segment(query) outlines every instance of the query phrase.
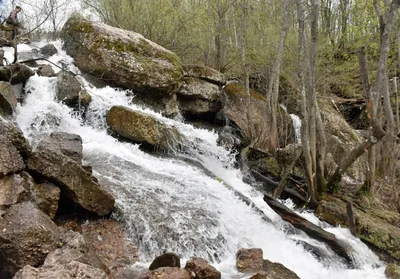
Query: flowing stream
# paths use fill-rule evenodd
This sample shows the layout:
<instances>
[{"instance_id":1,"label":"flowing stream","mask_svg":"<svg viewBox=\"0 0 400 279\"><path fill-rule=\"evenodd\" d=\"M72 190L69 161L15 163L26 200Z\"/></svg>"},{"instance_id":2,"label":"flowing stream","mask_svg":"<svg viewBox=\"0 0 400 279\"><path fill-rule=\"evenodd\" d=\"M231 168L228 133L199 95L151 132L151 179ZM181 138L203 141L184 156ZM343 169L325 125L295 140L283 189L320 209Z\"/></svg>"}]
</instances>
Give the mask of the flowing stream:
<instances>
[{"instance_id":1,"label":"flowing stream","mask_svg":"<svg viewBox=\"0 0 400 279\"><path fill-rule=\"evenodd\" d=\"M27 96L23 104L17 108L16 119L24 133L34 146L40 134L55 131L62 131L79 134L83 138L84 161L92 167L101 184L116 197L117 217L123 221L131 238L139 247L141 264L145 264L164 251L172 251L178 253L184 260L196 256L208 259L221 271L223 278L250 278L238 273L235 268L235 253L241 248L262 248L266 259L283 264L304 279L335 278L352 278L374 279L385 278L384 273L385 266L361 241L351 236L347 229L337 228L321 224L329 231L352 246L356 269L350 269L323 244L311 239L301 232L289 233L288 226L262 200L263 195L242 181L242 173L234 167L234 154L217 145L217 133L199 129L179 121L165 118L149 109L132 104L128 92L109 87L95 88L82 78L84 84L93 98L84 121L79 114L55 100L56 78L32 76L26 85ZM169 125L174 126L186 137L183 150L175 149L172 154L152 155L139 150L139 145L118 141L106 133L105 112L114 105L121 105L150 114ZM73 60L62 51L60 42L55 42L60 52L51 58L52 62L67 64L69 69L75 72L80 72L73 65ZM264 217L237 197L232 188L253 201L256 206L264 212ZM325 255L324 259L319 259L301 245L304 241L323 251ZM321 222L310 212L302 215L316 224ZM29 51L30 46L20 45L19 50ZM12 50L6 50L6 55L12 58ZM266 215L271 223L264 221ZM292 206L290 201L286 201L287 205Z\"/></svg>"}]
</instances>

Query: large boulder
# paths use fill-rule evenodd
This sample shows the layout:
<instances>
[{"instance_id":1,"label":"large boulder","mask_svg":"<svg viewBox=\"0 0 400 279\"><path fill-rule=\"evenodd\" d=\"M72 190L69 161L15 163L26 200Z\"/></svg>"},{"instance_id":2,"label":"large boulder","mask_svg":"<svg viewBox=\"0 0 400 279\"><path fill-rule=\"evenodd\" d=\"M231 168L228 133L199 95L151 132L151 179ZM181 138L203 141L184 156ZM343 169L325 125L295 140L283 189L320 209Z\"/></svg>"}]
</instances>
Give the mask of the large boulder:
<instances>
[{"instance_id":1,"label":"large boulder","mask_svg":"<svg viewBox=\"0 0 400 279\"><path fill-rule=\"evenodd\" d=\"M118 274L128 266L133 264L138 260L137 249L128 238L128 237L120 223L113 220L106 219L104 220L89 221L82 225L82 233L85 239L85 242L90 245L101 260L111 272L111 274Z\"/></svg>"},{"instance_id":2,"label":"large boulder","mask_svg":"<svg viewBox=\"0 0 400 279\"><path fill-rule=\"evenodd\" d=\"M196 275L194 277L198 279L220 279L221 277L221 273L214 267L209 264L206 260L199 258L194 258L194 259L187 261L185 268L187 270L193 275L191 276Z\"/></svg>"},{"instance_id":3,"label":"large boulder","mask_svg":"<svg viewBox=\"0 0 400 279\"><path fill-rule=\"evenodd\" d=\"M32 76L36 73L27 66L20 64L16 63L18 64L11 64L6 66L0 67L0 81L4 81L9 82L12 84L24 83L25 82Z\"/></svg>"},{"instance_id":4,"label":"large boulder","mask_svg":"<svg viewBox=\"0 0 400 279\"><path fill-rule=\"evenodd\" d=\"M226 84L226 80L225 75L220 72L216 70L206 66L189 64L185 64L184 66L183 64L184 76L186 77L190 77L199 79L218 85L224 85Z\"/></svg>"},{"instance_id":5,"label":"large boulder","mask_svg":"<svg viewBox=\"0 0 400 279\"><path fill-rule=\"evenodd\" d=\"M114 198L99 185L94 177L88 172L78 163L61 153L53 150L44 149L39 151L34 152L29 156L27 164L29 170L30 170L38 175L42 176L46 179L55 183L60 187L62 193L70 200L87 210L102 216L110 214L114 207Z\"/></svg>"},{"instance_id":6,"label":"large boulder","mask_svg":"<svg viewBox=\"0 0 400 279\"><path fill-rule=\"evenodd\" d=\"M37 266L43 263L47 254L56 248L57 241L59 232L57 227L48 216L38 209L33 203L26 202L11 206L3 218L0 218L0 278L10 278L20 269L27 265Z\"/></svg>"},{"instance_id":7,"label":"large boulder","mask_svg":"<svg viewBox=\"0 0 400 279\"><path fill-rule=\"evenodd\" d=\"M0 177L23 170L25 166L23 159L19 153L17 149L8 138L3 135L0 135Z\"/></svg>"},{"instance_id":8,"label":"large boulder","mask_svg":"<svg viewBox=\"0 0 400 279\"><path fill-rule=\"evenodd\" d=\"M37 268L28 265L19 271L17 273L13 278L14 279L72 279L107 279L108 277L106 273L102 270L80 262L72 261L65 265L57 264L56 265Z\"/></svg>"},{"instance_id":9,"label":"large boulder","mask_svg":"<svg viewBox=\"0 0 400 279\"><path fill-rule=\"evenodd\" d=\"M17 99L15 94L10 83L2 81L0 81L0 117L1 115L5 116L12 115L17 105Z\"/></svg>"},{"instance_id":10,"label":"large boulder","mask_svg":"<svg viewBox=\"0 0 400 279\"><path fill-rule=\"evenodd\" d=\"M166 111L165 103L171 100L179 88L183 72L181 63L178 56L149 40L137 33L116 28L97 22L91 22L75 14L67 21L62 30L62 37L67 53L73 57L77 66L84 72L92 76L103 80L112 85L133 90L139 99L145 102L161 106ZM167 114L177 113L176 101L171 101L175 104L168 108Z\"/></svg>"},{"instance_id":11,"label":"large boulder","mask_svg":"<svg viewBox=\"0 0 400 279\"><path fill-rule=\"evenodd\" d=\"M51 43L44 46L39 49L39 53L46 57L49 57L58 53L56 47L52 44Z\"/></svg>"},{"instance_id":12,"label":"large boulder","mask_svg":"<svg viewBox=\"0 0 400 279\"><path fill-rule=\"evenodd\" d=\"M162 267L148 273L145 278L148 279L161 279L159 278L166 279L192 279L191 275L187 270L178 268L179 267Z\"/></svg>"},{"instance_id":13,"label":"large boulder","mask_svg":"<svg viewBox=\"0 0 400 279\"><path fill-rule=\"evenodd\" d=\"M180 262L180 258L177 254L170 252L168 252L155 258L149 267L149 270L153 270L157 269L161 267L176 267L180 268L181 267Z\"/></svg>"},{"instance_id":14,"label":"large boulder","mask_svg":"<svg viewBox=\"0 0 400 279\"><path fill-rule=\"evenodd\" d=\"M388 261L400 261L400 232L399 228L400 220L400 214L396 212L375 208L361 208L355 202L353 209L356 222L356 234L362 241L368 244L377 252L381 252L383 257L385 258L389 256ZM336 197L327 197L322 201L320 202L316 212L320 219L334 225L347 226L346 202Z\"/></svg>"},{"instance_id":15,"label":"large boulder","mask_svg":"<svg viewBox=\"0 0 400 279\"><path fill-rule=\"evenodd\" d=\"M185 115L199 117L209 117L213 119L216 113L221 109L222 105L222 94L220 86L195 78L184 78L184 82L178 94L178 98L179 108L181 112Z\"/></svg>"},{"instance_id":16,"label":"large boulder","mask_svg":"<svg viewBox=\"0 0 400 279\"><path fill-rule=\"evenodd\" d=\"M49 253L44 262L43 267L50 267L58 264L62 265L66 265L73 261L77 261L103 270L107 273L109 273L109 270L104 264L94 251L91 246L87 243L82 235L76 232L72 231L68 231L59 238L58 245L61 247Z\"/></svg>"},{"instance_id":17,"label":"large boulder","mask_svg":"<svg viewBox=\"0 0 400 279\"><path fill-rule=\"evenodd\" d=\"M51 150L56 152L60 152L75 161L79 164L82 164L83 154L82 138L76 134L72 134L64 132L53 132L49 134L42 137L37 147L38 150Z\"/></svg>"},{"instance_id":18,"label":"large boulder","mask_svg":"<svg viewBox=\"0 0 400 279\"><path fill-rule=\"evenodd\" d=\"M165 150L167 149L173 144L182 140L182 136L175 127L171 127L151 116L142 112L133 110L122 106L113 106L107 113L106 119L107 123L113 132L124 138L129 140Z\"/></svg>"},{"instance_id":19,"label":"large boulder","mask_svg":"<svg viewBox=\"0 0 400 279\"><path fill-rule=\"evenodd\" d=\"M300 279L300 277L298 277L296 273L290 270L283 265L279 263L275 263L268 260L264 260L263 265L263 269L266 275L271 278L276 279Z\"/></svg>"},{"instance_id":20,"label":"large boulder","mask_svg":"<svg viewBox=\"0 0 400 279\"><path fill-rule=\"evenodd\" d=\"M60 71L57 76L57 82L56 95L58 100L63 102L68 106L74 108L78 108L79 106L86 107L90 104L91 98L90 94L82 87L80 83L75 76L68 72Z\"/></svg>"}]
</instances>

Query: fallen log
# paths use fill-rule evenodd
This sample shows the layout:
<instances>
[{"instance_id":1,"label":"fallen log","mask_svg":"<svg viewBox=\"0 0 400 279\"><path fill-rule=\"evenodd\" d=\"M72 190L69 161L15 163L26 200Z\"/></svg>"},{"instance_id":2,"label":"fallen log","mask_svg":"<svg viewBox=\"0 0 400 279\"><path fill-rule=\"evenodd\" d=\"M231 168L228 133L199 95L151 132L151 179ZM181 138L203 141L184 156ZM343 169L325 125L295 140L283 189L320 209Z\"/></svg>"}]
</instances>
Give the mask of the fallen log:
<instances>
[{"instance_id":1,"label":"fallen log","mask_svg":"<svg viewBox=\"0 0 400 279\"><path fill-rule=\"evenodd\" d=\"M309 236L319 241L323 242L327 245L338 255L343 258L350 267L354 267L353 259L351 256L352 248L344 243L340 242L335 235L331 233L324 230L318 226L310 222L268 195L264 195L264 200L277 214L281 216L284 221L288 222L298 229L303 231Z\"/></svg>"}]
</instances>

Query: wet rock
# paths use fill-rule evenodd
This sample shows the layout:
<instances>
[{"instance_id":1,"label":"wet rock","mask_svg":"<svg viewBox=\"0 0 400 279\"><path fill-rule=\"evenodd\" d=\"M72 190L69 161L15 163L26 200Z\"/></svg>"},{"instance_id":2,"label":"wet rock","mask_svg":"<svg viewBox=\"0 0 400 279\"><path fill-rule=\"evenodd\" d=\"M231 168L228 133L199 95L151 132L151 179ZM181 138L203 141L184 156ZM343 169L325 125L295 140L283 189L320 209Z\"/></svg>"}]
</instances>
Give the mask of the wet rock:
<instances>
[{"instance_id":1,"label":"wet rock","mask_svg":"<svg viewBox=\"0 0 400 279\"><path fill-rule=\"evenodd\" d=\"M148 273L145 278L148 279L161 279L159 278L166 279L190 279L192 278L190 274L187 270L178 268L179 267L162 267Z\"/></svg>"},{"instance_id":2,"label":"wet rock","mask_svg":"<svg viewBox=\"0 0 400 279\"><path fill-rule=\"evenodd\" d=\"M58 208L58 203L60 196L61 191L57 186L52 183L45 183L39 184L34 186L31 191L32 198L36 205L45 213L50 216L51 219L54 219Z\"/></svg>"},{"instance_id":3,"label":"wet rock","mask_svg":"<svg viewBox=\"0 0 400 279\"><path fill-rule=\"evenodd\" d=\"M55 152L60 152L75 161L79 164L82 164L83 154L82 138L76 134L72 134L64 132L52 132L51 134L43 136L40 141L37 147L38 150L51 150Z\"/></svg>"},{"instance_id":4,"label":"wet rock","mask_svg":"<svg viewBox=\"0 0 400 279\"><path fill-rule=\"evenodd\" d=\"M15 275L13 279L71 279L107 279L108 277L106 273L100 269L92 267L92 266L75 261L72 261L65 265L56 264L56 265L37 268L30 266L26 266L22 269Z\"/></svg>"},{"instance_id":5,"label":"wet rock","mask_svg":"<svg viewBox=\"0 0 400 279\"><path fill-rule=\"evenodd\" d=\"M34 71L25 65L16 63L17 64L12 64L2 67L0 67L0 81L4 81L9 82L12 84L25 83L29 78L30 77L34 75Z\"/></svg>"},{"instance_id":6,"label":"wet rock","mask_svg":"<svg viewBox=\"0 0 400 279\"><path fill-rule=\"evenodd\" d=\"M17 99L15 94L10 83L6 82L0 81L0 116L8 116L13 114L17 105Z\"/></svg>"},{"instance_id":7,"label":"wet rock","mask_svg":"<svg viewBox=\"0 0 400 279\"><path fill-rule=\"evenodd\" d=\"M11 206L3 218L0 219L0 278L10 278L20 269L26 265L38 266L43 263L48 253L56 248L56 244L59 232L57 227L46 214L41 211L32 203L25 202Z\"/></svg>"},{"instance_id":8,"label":"wet rock","mask_svg":"<svg viewBox=\"0 0 400 279\"><path fill-rule=\"evenodd\" d=\"M172 144L179 143L182 137L176 128L171 127L151 116L141 112L132 110L128 108L120 106L113 106L107 113L106 120L112 131L122 137L132 141L146 144L156 148L159 148L164 150L168 149Z\"/></svg>"},{"instance_id":9,"label":"wet rock","mask_svg":"<svg viewBox=\"0 0 400 279\"><path fill-rule=\"evenodd\" d=\"M353 208L356 221L356 233L359 238L379 254L385 252L381 255L389 261L400 261L400 232L399 228L400 220L400 214L396 212L375 208L360 208L355 202ZM346 202L336 197L327 197L319 203L316 212L320 219L334 225L347 226Z\"/></svg>"},{"instance_id":10,"label":"wet rock","mask_svg":"<svg viewBox=\"0 0 400 279\"><path fill-rule=\"evenodd\" d=\"M5 209L10 206L20 202L28 200L29 196L27 189L29 188L29 182L23 177L19 174L15 174L1 178L0 179L0 210Z\"/></svg>"},{"instance_id":11,"label":"wet rock","mask_svg":"<svg viewBox=\"0 0 400 279\"><path fill-rule=\"evenodd\" d=\"M70 200L87 210L102 216L110 214L114 207L114 198L101 187L94 179L92 175L85 170L75 161L64 155L60 152L56 152L52 150L41 150L31 154L28 159L27 165L29 170L57 184L60 188L62 193Z\"/></svg>"},{"instance_id":12,"label":"wet rock","mask_svg":"<svg viewBox=\"0 0 400 279\"><path fill-rule=\"evenodd\" d=\"M9 139L4 136L5 135L0 135L0 177L5 176L9 174L21 171L25 168L25 165L23 160L21 156L16 148Z\"/></svg>"},{"instance_id":13,"label":"wet rock","mask_svg":"<svg viewBox=\"0 0 400 279\"><path fill-rule=\"evenodd\" d=\"M90 94L84 89L76 78L72 74L68 72L60 71L57 76L57 86L56 93L57 99L61 101L71 108L77 108L80 106L86 107L90 104L91 98Z\"/></svg>"},{"instance_id":14,"label":"wet rock","mask_svg":"<svg viewBox=\"0 0 400 279\"><path fill-rule=\"evenodd\" d=\"M220 279L221 277L221 273L214 267L209 264L206 260L199 258L195 258L187 262L185 268L191 275L195 274L194 278L201 279Z\"/></svg>"},{"instance_id":15,"label":"wet rock","mask_svg":"<svg viewBox=\"0 0 400 279\"><path fill-rule=\"evenodd\" d=\"M138 258L137 249L128 238L121 224L113 220L109 220L105 220L89 221L82 226L82 233L85 239L85 242L89 244L104 264L111 270L112 274L120 272L121 269L136 262Z\"/></svg>"},{"instance_id":16,"label":"wet rock","mask_svg":"<svg viewBox=\"0 0 400 279\"><path fill-rule=\"evenodd\" d=\"M32 149L28 141L24 136L23 133L17 124L6 121L0 117L0 135L4 135L16 148L23 158L26 158L27 154L29 154L30 153Z\"/></svg>"},{"instance_id":17,"label":"wet rock","mask_svg":"<svg viewBox=\"0 0 400 279\"><path fill-rule=\"evenodd\" d=\"M137 94L135 98L153 105L158 105L168 114L177 113L177 105L172 98L179 88L183 74L182 66L179 57L175 54L152 42L137 33L116 28L97 22L91 22L77 15L73 15L63 27L61 36L64 42L64 47L69 55L73 57L77 66L84 72L95 78L103 80L112 85L132 90ZM168 101L173 101L174 105L164 106Z\"/></svg>"},{"instance_id":18,"label":"wet rock","mask_svg":"<svg viewBox=\"0 0 400 279\"><path fill-rule=\"evenodd\" d=\"M180 268L181 267L180 262L180 258L177 254L170 252L169 252L155 258L151 264L149 268L149 270L153 270L157 269L161 267L176 267Z\"/></svg>"},{"instance_id":19,"label":"wet rock","mask_svg":"<svg viewBox=\"0 0 400 279\"><path fill-rule=\"evenodd\" d=\"M49 57L54 55L57 54L58 51L57 51L56 47L52 44L48 44L40 48L39 53L46 57Z\"/></svg>"},{"instance_id":20,"label":"wet rock","mask_svg":"<svg viewBox=\"0 0 400 279\"><path fill-rule=\"evenodd\" d=\"M400 279L400 267L394 264L388 264L388 265L385 271L385 275L386 275L388 279Z\"/></svg>"},{"instance_id":21,"label":"wet rock","mask_svg":"<svg viewBox=\"0 0 400 279\"><path fill-rule=\"evenodd\" d=\"M43 65L38 68L37 73L39 76L48 77L54 77L55 75L54 69L53 69L51 65Z\"/></svg>"},{"instance_id":22,"label":"wet rock","mask_svg":"<svg viewBox=\"0 0 400 279\"><path fill-rule=\"evenodd\" d=\"M248 273L257 272L263 269L263 253L262 249L252 248L254 249L241 249L237 252L236 257L236 266L238 270L238 271Z\"/></svg>"},{"instance_id":23,"label":"wet rock","mask_svg":"<svg viewBox=\"0 0 400 279\"><path fill-rule=\"evenodd\" d=\"M267 276L274 279L300 279L297 275L297 274L287 268L283 265L279 263L274 263L270 261L266 260L264 260L263 265L263 269Z\"/></svg>"},{"instance_id":24,"label":"wet rock","mask_svg":"<svg viewBox=\"0 0 400 279\"><path fill-rule=\"evenodd\" d=\"M185 78L182 86L178 94L179 110L185 115L201 117L209 117L212 119L214 118L216 113L221 109L222 105L222 94L221 90L219 86L199 79L193 78Z\"/></svg>"},{"instance_id":25,"label":"wet rock","mask_svg":"<svg viewBox=\"0 0 400 279\"><path fill-rule=\"evenodd\" d=\"M187 77L191 77L201 79L211 83L213 83L217 85L224 85L226 84L226 80L225 75L218 71L214 69L210 68L206 66L188 64L184 65L183 64L184 76Z\"/></svg>"},{"instance_id":26,"label":"wet rock","mask_svg":"<svg viewBox=\"0 0 400 279\"><path fill-rule=\"evenodd\" d=\"M258 273L254 275L251 277L249 278L252 279L275 279L273 278L272 278L265 273L266 272L260 272L262 273Z\"/></svg>"},{"instance_id":27,"label":"wet rock","mask_svg":"<svg viewBox=\"0 0 400 279\"><path fill-rule=\"evenodd\" d=\"M101 269L107 273L109 273L109 270L104 264L91 247L84 239L82 235L76 232L72 231L68 231L62 235L58 241L58 246L62 246L61 247L49 253L44 262L43 267L49 266L50 267L58 264L62 265L66 265L73 261L77 261Z\"/></svg>"}]
</instances>

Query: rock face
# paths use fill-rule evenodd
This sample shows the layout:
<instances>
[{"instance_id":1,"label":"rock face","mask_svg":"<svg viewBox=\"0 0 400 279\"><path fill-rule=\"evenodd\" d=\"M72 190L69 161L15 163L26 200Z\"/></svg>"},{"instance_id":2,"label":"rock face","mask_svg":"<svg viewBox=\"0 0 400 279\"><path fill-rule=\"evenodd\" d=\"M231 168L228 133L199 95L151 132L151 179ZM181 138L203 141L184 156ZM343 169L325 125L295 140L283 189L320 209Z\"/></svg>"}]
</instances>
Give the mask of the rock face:
<instances>
[{"instance_id":1,"label":"rock face","mask_svg":"<svg viewBox=\"0 0 400 279\"><path fill-rule=\"evenodd\" d=\"M66 23L62 30L62 37L67 53L73 57L77 66L84 72L96 77L103 79L109 84L120 87L133 90L139 99L147 103L155 103L163 106L164 111L168 108L163 105L171 99L174 104L169 106L167 114L177 113L177 106L172 97L179 88L183 72L180 60L175 54L152 42L137 33L116 28L99 23L88 21L74 14Z\"/></svg>"},{"instance_id":2,"label":"rock face","mask_svg":"<svg viewBox=\"0 0 400 279\"><path fill-rule=\"evenodd\" d=\"M197 116L214 117L216 113L220 110L222 106L221 99L222 96L220 86L195 78L185 78L182 86L178 94L179 110L185 115L193 116Z\"/></svg>"},{"instance_id":3,"label":"rock face","mask_svg":"<svg viewBox=\"0 0 400 279\"><path fill-rule=\"evenodd\" d=\"M190 274L187 270L178 268L176 267L162 267L148 273L145 278L148 279L161 279L159 278L166 279L190 279L192 278Z\"/></svg>"},{"instance_id":4,"label":"rock face","mask_svg":"<svg viewBox=\"0 0 400 279\"><path fill-rule=\"evenodd\" d=\"M67 72L60 71L57 76L57 88L56 93L57 99L64 103L68 106L74 108L78 108L80 104L81 106L85 107L89 105L91 100L91 97L88 92L84 89L76 78L71 74Z\"/></svg>"},{"instance_id":5,"label":"rock face","mask_svg":"<svg viewBox=\"0 0 400 279\"><path fill-rule=\"evenodd\" d=\"M13 91L10 83L6 82L0 81L0 115L1 115L5 116L10 115L14 112L17 105L17 100L16 96Z\"/></svg>"},{"instance_id":6,"label":"rock face","mask_svg":"<svg viewBox=\"0 0 400 279\"><path fill-rule=\"evenodd\" d=\"M9 82L12 84L24 83L25 82L32 76L34 75L34 71L32 70L28 67L22 64L11 64L0 68L0 81L4 81Z\"/></svg>"},{"instance_id":7,"label":"rock face","mask_svg":"<svg viewBox=\"0 0 400 279\"><path fill-rule=\"evenodd\" d=\"M39 210L34 204L26 202L11 206L5 215L0 221L0 278L11 278L13 274L26 265L38 266L42 263L49 252L55 249L58 235L58 229L48 216Z\"/></svg>"},{"instance_id":8,"label":"rock face","mask_svg":"<svg viewBox=\"0 0 400 279\"><path fill-rule=\"evenodd\" d=\"M99 220L86 223L82 226L82 233L85 239L85 242L90 245L101 260L113 274L117 273L124 269L127 266L136 262L138 258L137 249L129 240L121 224L113 220Z\"/></svg>"},{"instance_id":9,"label":"rock face","mask_svg":"<svg viewBox=\"0 0 400 279\"><path fill-rule=\"evenodd\" d=\"M155 258L151 264L149 268L149 270L153 270L157 269L161 267L176 267L180 268L181 267L180 262L180 258L177 254L169 252Z\"/></svg>"},{"instance_id":10,"label":"rock face","mask_svg":"<svg viewBox=\"0 0 400 279\"><path fill-rule=\"evenodd\" d=\"M47 267L35 268L31 266L26 266L22 269L15 275L13 279L71 279L107 279L108 277L106 273L100 269L92 267L92 266L75 261L73 261L65 265L55 265Z\"/></svg>"},{"instance_id":11,"label":"rock face","mask_svg":"<svg viewBox=\"0 0 400 279\"><path fill-rule=\"evenodd\" d=\"M195 274L195 278L200 279L220 279L221 277L221 273L208 263L206 260L198 258L194 258L186 263L185 269L189 271L192 275Z\"/></svg>"},{"instance_id":12,"label":"rock face","mask_svg":"<svg viewBox=\"0 0 400 279\"><path fill-rule=\"evenodd\" d=\"M378 249L378 252L383 251L389 254L389 256L396 261L400 261L400 232L399 228L400 220L400 214L392 211L378 209L364 208L361 209L354 203L354 214L356 221L356 232L358 237L367 244L371 244L374 249ZM346 202L334 197L327 197L325 200L321 201L315 213L323 220L331 224L345 226L347 225ZM391 261L390 258L387 260Z\"/></svg>"},{"instance_id":13,"label":"rock face","mask_svg":"<svg viewBox=\"0 0 400 279\"><path fill-rule=\"evenodd\" d=\"M135 111L125 107L119 106L113 106L107 113L106 120L112 131L120 136L129 140L146 144L161 149L168 149L171 145L183 138L182 137L175 127L170 127L151 116L138 111Z\"/></svg>"},{"instance_id":14,"label":"rock face","mask_svg":"<svg viewBox=\"0 0 400 279\"><path fill-rule=\"evenodd\" d=\"M4 136L5 135L0 135L0 177L16 172L21 171L25 168L25 165L23 160L21 156L16 148L9 139Z\"/></svg>"},{"instance_id":15,"label":"rock face","mask_svg":"<svg viewBox=\"0 0 400 279\"><path fill-rule=\"evenodd\" d=\"M31 154L28 159L28 168L32 171L43 176L47 179L56 183L64 194L71 200L82 207L101 216L109 215L114 207L114 198L108 193L98 184L93 176L80 166L81 165L59 152L55 152L51 150L41 150Z\"/></svg>"},{"instance_id":16,"label":"rock face","mask_svg":"<svg viewBox=\"0 0 400 279\"><path fill-rule=\"evenodd\" d=\"M257 272L263 269L263 253L262 249L258 249L254 248L252 249L241 249L237 252L236 257L236 266L238 270L238 271L248 273Z\"/></svg>"},{"instance_id":17,"label":"rock face","mask_svg":"<svg viewBox=\"0 0 400 279\"><path fill-rule=\"evenodd\" d=\"M71 134L63 132L52 132L52 133L41 138L37 148L39 150L51 150L56 152L60 152L75 161L79 164L82 164L83 154L82 138L76 134Z\"/></svg>"}]
</instances>

